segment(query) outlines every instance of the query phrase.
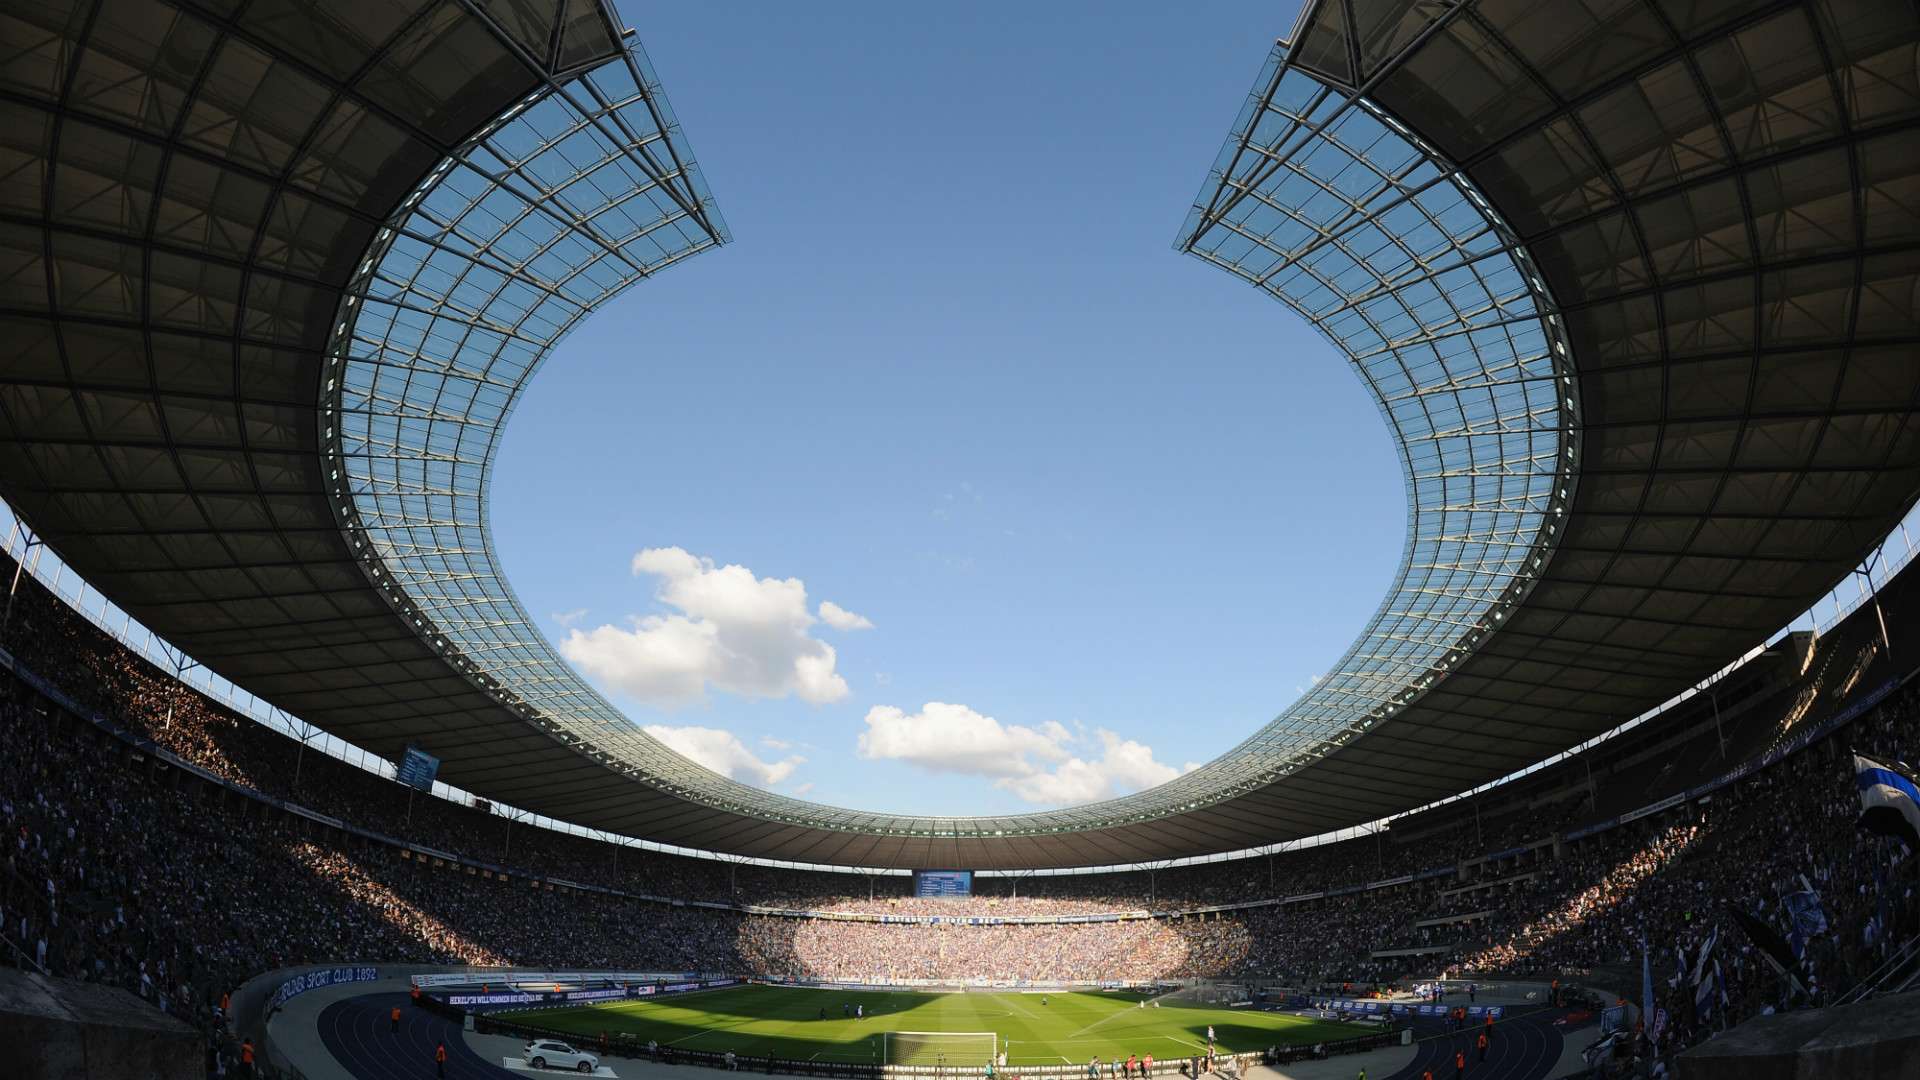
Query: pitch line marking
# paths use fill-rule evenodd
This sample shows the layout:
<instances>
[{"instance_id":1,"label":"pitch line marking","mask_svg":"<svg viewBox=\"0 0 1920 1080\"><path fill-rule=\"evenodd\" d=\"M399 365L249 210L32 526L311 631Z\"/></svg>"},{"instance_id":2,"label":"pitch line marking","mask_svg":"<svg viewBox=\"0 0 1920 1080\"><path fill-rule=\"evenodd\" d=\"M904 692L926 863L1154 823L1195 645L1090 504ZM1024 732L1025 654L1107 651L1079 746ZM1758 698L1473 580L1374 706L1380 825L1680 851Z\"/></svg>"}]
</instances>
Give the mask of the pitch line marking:
<instances>
[{"instance_id":1,"label":"pitch line marking","mask_svg":"<svg viewBox=\"0 0 1920 1080\"><path fill-rule=\"evenodd\" d=\"M749 1020L736 1025L720 1026L700 1029L692 1034L663 1044L667 1046L674 1046L710 1034L734 1029L753 1021Z\"/></svg>"}]
</instances>

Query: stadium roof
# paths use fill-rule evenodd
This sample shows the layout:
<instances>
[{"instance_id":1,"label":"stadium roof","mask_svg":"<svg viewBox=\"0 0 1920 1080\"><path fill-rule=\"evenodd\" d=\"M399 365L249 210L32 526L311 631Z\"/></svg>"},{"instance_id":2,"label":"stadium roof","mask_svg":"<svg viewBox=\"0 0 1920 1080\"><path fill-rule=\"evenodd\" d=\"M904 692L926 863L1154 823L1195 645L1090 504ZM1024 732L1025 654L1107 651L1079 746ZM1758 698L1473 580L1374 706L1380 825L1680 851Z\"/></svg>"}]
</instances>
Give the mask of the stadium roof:
<instances>
[{"instance_id":1,"label":"stadium roof","mask_svg":"<svg viewBox=\"0 0 1920 1080\"><path fill-rule=\"evenodd\" d=\"M0 318L13 353L0 372L0 485L24 518L109 597L194 658L290 713L387 757L414 743L441 757L448 783L565 821L709 851L861 866L1012 868L1113 864L1258 846L1368 821L1500 777L1603 731L1701 679L1784 625L1855 566L1920 492L1916 288L1920 280L1920 25L1911 6L1859 1L1699 4L1321 0L1271 57L1176 243L1290 305L1351 357L1401 446L1412 524L1398 583L1330 677L1231 752L1170 784L1102 804L999 818L908 817L809 804L731 782L673 753L620 715L556 656L502 578L486 524L488 470L511 405L561 335L613 293L728 236L646 64L597 0L427 0L339 5L81 0L0 11Z\"/></svg>"}]
</instances>

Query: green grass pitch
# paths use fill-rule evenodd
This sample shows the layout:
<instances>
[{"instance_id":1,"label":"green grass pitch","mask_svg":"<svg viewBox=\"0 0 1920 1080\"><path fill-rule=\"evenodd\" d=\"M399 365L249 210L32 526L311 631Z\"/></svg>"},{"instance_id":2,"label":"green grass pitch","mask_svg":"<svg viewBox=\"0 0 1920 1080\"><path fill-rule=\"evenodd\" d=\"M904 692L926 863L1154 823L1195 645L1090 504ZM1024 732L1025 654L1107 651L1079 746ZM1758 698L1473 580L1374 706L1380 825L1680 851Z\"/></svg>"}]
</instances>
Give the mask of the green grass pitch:
<instances>
[{"instance_id":1,"label":"green grass pitch","mask_svg":"<svg viewBox=\"0 0 1920 1080\"><path fill-rule=\"evenodd\" d=\"M1088 1060L1151 1054L1158 1062L1184 1058L1204 1051L1206 1026L1213 1024L1221 1052L1253 1052L1270 1046L1336 1040L1374 1032L1372 1028L1288 1015L1166 1001L1159 1007L1137 1008L1138 995L1078 992L1040 994L875 992L787 987L747 986L657 999L508 1014L507 1019L575 1034L587 1041L603 1032L630 1034L675 1048L825 1061L882 1062L883 1032L995 1032L1010 1065L1085 1064ZM842 1005L865 1004L866 1019L842 1018Z\"/></svg>"}]
</instances>

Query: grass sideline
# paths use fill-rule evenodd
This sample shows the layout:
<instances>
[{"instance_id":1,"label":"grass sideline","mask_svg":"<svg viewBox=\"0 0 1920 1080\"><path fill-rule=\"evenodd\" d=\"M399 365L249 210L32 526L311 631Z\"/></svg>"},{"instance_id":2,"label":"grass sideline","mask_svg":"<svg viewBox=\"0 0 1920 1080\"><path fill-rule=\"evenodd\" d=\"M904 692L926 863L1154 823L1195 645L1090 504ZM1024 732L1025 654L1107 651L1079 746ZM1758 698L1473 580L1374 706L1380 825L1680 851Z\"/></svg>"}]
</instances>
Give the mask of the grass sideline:
<instances>
[{"instance_id":1,"label":"grass sideline","mask_svg":"<svg viewBox=\"0 0 1920 1080\"><path fill-rule=\"evenodd\" d=\"M1207 1025L1213 1024L1221 1052L1252 1052L1271 1046L1331 1041L1374 1033L1376 1029L1285 1014L1169 1002L1158 1008L1136 1008L1139 995L1088 992L1056 993L1041 994L880 992L765 986L747 986L672 997L513 1013L503 1019L575 1034L588 1043L602 1032L630 1034L675 1048L824 1061L880 1063L883 1032L996 1032L1010 1065L1075 1064L1150 1053L1156 1060L1174 1060L1203 1052ZM842 1018L842 1005L864 1004L866 1019Z\"/></svg>"}]
</instances>

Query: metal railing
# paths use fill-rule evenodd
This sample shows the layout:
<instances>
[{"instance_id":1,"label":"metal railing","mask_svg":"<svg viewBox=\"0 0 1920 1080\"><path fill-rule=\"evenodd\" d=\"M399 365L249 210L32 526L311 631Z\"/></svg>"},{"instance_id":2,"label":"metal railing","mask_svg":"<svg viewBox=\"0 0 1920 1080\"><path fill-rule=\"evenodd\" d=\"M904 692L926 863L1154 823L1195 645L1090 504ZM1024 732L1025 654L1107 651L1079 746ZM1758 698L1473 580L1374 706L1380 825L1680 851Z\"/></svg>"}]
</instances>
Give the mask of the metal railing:
<instances>
[{"instance_id":1,"label":"metal railing","mask_svg":"<svg viewBox=\"0 0 1920 1080\"><path fill-rule=\"evenodd\" d=\"M1894 949L1889 957L1846 993L1836 1000L1835 1005L1856 1004L1883 993L1898 993L1915 987L1920 981L1920 934L1909 938Z\"/></svg>"}]
</instances>

